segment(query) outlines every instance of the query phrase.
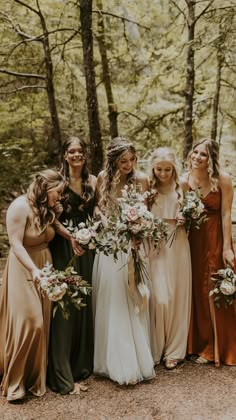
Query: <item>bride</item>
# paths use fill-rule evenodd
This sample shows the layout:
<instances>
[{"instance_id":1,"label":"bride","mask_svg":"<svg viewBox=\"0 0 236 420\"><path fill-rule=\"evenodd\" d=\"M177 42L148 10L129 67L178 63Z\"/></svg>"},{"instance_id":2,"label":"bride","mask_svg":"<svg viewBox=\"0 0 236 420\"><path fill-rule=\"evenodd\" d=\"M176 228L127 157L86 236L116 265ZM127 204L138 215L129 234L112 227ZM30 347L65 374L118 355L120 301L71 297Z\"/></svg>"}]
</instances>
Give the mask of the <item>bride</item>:
<instances>
[{"instance_id":1,"label":"bride","mask_svg":"<svg viewBox=\"0 0 236 420\"><path fill-rule=\"evenodd\" d=\"M97 250L93 271L93 301L95 336L94 373L105 376L121 384L134 384L145 379L149 379L155 376L154 364L150 349L149 332L149 321L148 308L137 314L128 286L128 255L119 251L118 260L114 260L113 255L107 256ZM99 214L102 219L115 211L116 207L116 198L121 197L121 192L125 185L140 185L143 192L147 190L149 185L146 175L135 170L136 154L134 146L124 138L115 138L109 144L107 150L107 161L105 169L98 175L97 190L97 205L95 209L95 214Z\"/></svg>"}]
</instances>

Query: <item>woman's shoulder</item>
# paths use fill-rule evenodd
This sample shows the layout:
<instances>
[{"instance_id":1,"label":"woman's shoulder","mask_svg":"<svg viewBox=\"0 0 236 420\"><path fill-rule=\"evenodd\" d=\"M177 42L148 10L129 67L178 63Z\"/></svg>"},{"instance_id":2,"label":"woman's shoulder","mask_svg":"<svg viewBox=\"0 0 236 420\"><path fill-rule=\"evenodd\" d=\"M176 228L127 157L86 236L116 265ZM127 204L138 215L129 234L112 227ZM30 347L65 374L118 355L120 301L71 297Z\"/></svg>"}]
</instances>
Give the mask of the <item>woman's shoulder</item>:
<instances>
[{"instance_id":1,"label":"woman's shoulder","mask_svg":"<svg viewBox=\"0 0 236 420\"><path fill-rule=\"evenodd\" d=\"M26 196L24 195L22 195L13 200L13 201L10 205L7 211L7 216L9 217L14 216L26 218L30 212L30 206Z\"/></svg>"},{"instance_id":2,"label":"woman's shoulder","mask_svg":"<svg viewBox=\"0 0 236 420\"><path fill-rule=\"evenodd\" d=\"M221 189L224 188L233 188L232 177L227 172L223 171L221 171L219 175L219 186Z\"/></svg>"},{"instance_id":3,"label":"woman's shoulder","mask_svg":"<svg viewBox=\"0 0 236 420\"><path fill-rule=\"evenodd\" d=\"M94 190L96 187L97 181L97 177L95 175L91 174L89 176L89 180L92 187Z\"/></svg>"}]
</instances>

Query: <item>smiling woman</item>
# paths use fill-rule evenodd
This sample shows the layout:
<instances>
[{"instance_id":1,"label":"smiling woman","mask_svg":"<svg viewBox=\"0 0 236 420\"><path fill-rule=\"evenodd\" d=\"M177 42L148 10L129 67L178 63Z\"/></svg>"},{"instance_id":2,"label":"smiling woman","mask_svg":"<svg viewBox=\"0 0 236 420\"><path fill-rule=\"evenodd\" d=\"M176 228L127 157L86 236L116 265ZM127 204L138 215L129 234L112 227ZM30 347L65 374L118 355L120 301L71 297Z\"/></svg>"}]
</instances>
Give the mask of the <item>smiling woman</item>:
<instances>
[{"instance_id":1,"label":"smiling woman","mask_svg":"<svg viewBox=\"0 0 236 420\"><path fill-rule=\"evenodd\" d=\"M4 273L0 294L0 375L3 376L1 386L3 395L10 401L22 399L28 391L37 396L43 395L46 391L46 381L47 349L51 311L49 299L42 297L38 291L37 284L41 275L40 270L46 262L51 262L51 255L47 244L54 237L54 230L52 226L55 219L54 206L60 199L65 184L63 176L56 171L49 169L36 174L34 181L30 185L26 194L19 197L11 204L7 212L7 229L11 248L10 249Z\"/></svg>"},{"instance_id":2,"label":"smiling woman","mask_svg":"<svg viewBox=\"0 0 236 420\"><path fill-rule=\"evenodd\" d=\"M93 275L93 301L95 336L94 367L95 374L106 376L121 384L132 384L155 377L154 364L150 349L149 326L149 318L148 305L138 314L129 286L130 275L131 271L128 267L128 255L120 251L115 262L113 255L106 256L103 252L97 251L94 264ZM107 162L104 170L98 176L96 213L106 224L106 218L111 215L115 216L119 212L118 199L122 197L122 189L129 188L145 193L149 186L148 178L144 173L137 171L135 167L136 159L136 151L132 143L124 138L115 138L109 144L107 150ZM148 279L144 279L148 291Z\"/></svg>"},{"instance_id":3,"label":"smiling woman","mask_svg":"<svg viewBox=\"0 0 236 420\"><path fill-rule=\"evenodd\" d=\"M197 229L192 225L190 229L189 237L191 252L193 283L192 308L188 347L188 353L198 355L196 362L202 365L213 361L217 367L222 363L229 365L236 365L236 304L226 308L222 302L220 309L215 309L213 298L208 296L212 286L211 277L220 269L227 267L235 268L235 257L232 242L231 210L233 198L233 187L231 177L219 167L219 146L217 142L211 139L203 139L194 145L188 156L189 171L186 178L187 187L192 190L200 189L207 216L206 221Z\"/></svg>"}]
</instances>

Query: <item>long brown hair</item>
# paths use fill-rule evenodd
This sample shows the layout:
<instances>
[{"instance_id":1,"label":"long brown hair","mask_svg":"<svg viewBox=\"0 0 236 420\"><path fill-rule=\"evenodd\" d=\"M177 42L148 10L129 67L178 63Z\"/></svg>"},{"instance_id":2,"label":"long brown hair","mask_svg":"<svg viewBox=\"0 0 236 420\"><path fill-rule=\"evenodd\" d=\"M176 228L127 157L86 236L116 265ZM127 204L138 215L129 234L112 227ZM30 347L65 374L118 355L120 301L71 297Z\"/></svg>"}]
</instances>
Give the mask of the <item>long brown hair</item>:
<instances>
[{"instance_id":1,"label":"long brown hair","mask_svg":"<svg viewBox=\"0 0 236 420\"><path fill-rule=\"evenodd\" d=\"M63 175L57 171L53 169L47 169L36 174L34 180L29 186L26 195L33 213L33 219L30 225L34 225L39 231L43 232L46 228L54 222L55 218L55 213L53 209L48 207L48 193L49 191L57 188L61 183L63 188L66 184Z\"/></svg>"},{"instance_id":2,"label":"long brown hair","mask_svg":"<svg viewBox=\"0 0 236 420\"><path fill-rule=\"evenodd\" d=\"M211 186L211 191L216 191L218 187L219 175L220 171L219 158L219 144L214 140L208 138L204 138L194 143L191 150L188 155L187 160L187 164L190 171L191 171L191 157L195 148L199 146L200 145L205 145L208 155L208 170L209 178Z\"/></svg>"},{"instance_id":3,"label":"long brown hair","mask_svg":"<svg viewBox=\"0 0 236 420\"><path fill-rule=\"evenodd\" d=\"M75 143L81 146L84 159L84 163L82 169L81 175L82 181L81 185L82 189L81 200L82 198L82 204L80 207L86 206L90 200L94 197L94 191L91 183L89 171L87 163L87 148L86 143L79 138L75 136L70 136L63 144L61 155L61 162L62 162L60 171L69 182L70 175L69 177L69 165L65 158L65 156L71 144Z\"/></svg>"},{"instance_id":4,"label":"long brown hair","mask_svg":"<svg viewBox=\"0 0 236 420\"><path fill-rule=\"evenodd\" d=\"M117 137L112 139L108 145L106 153L106 162L105 166L103 179L100 190L100 197L99 206L104 209L106 208L107 204L111 205L114 200L113 194L116 186L120 180L120 173L117 166L117 162L125 152L129 152L133 154L136 160L136 150L134 146L130 141L125 138L121 137ZM127 175L127 179L126 183L130 184L135 181L135 171L133 168L132 171Z\"/></svg>"}]
</instances>

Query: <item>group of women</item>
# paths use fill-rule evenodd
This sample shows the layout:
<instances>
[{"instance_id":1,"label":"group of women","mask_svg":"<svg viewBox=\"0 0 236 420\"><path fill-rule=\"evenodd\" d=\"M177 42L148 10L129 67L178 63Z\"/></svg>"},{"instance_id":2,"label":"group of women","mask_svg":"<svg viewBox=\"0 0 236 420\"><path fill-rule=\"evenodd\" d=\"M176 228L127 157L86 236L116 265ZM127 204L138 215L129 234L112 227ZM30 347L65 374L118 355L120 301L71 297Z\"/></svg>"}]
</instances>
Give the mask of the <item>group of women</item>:
<instances>
[{"instance_id":1,"label":"group of women","mask_svg":"<svg viewBox=\"0 0 236 420\"><path fill-rule=\"evenodd\" d=\"M87 389L83 381L92 373L105 376L121 384L131 385L155 377L155 365L163 362L167 370L175 369L184 359L187 354L194 357L195 362L201 364L207 363L236 365L236 306L215 308L213 298L209 296L212 273L226 266L234 268L235 262L231 231L231 210L233 195L233 188L230 176L219 169L219 151L217 142L205 138L194 145L188 156L188 171L180 178L177 160L174 151L168 148L157 148L151 155L148 175L136 170L137 155L133 144L123 138L112 139L107 148L105 169L96 178L88 172L86 146L78 137L71 137L63 145L61 172L49 169L36 175L26 194L17 198L10 206L7 213L7 227L10 245L10 250L0 290L0 370L2 395L6 396L8 401L20 400L29 392L40 397L46 392L46 384L55 392L76 394ZM177 234L171 245L163 241L158 252L152 249L145 258L149 273L145 280L149 296L148 304L137 310L129 285L129 254L120 251L116 259L99 251L84 251L62 222L70 219L76 225L93 215L104 221L117 210L117 201L126 185L150 192L147 202L149 210L168 224L170 234L178 223ZM46 261L52 261L56 269L64 270L75 253L78 257L74 268L87 281L92 284L92 296L85 296L86 307L79 311L71 306L69 319L65 320L59 311L52 317L51 303L40 295L37 286L41 269ZM192 225L187 236L181 206L184 191L199 189L208 219L197 229Z\"/></svg>"}]
</instances>

